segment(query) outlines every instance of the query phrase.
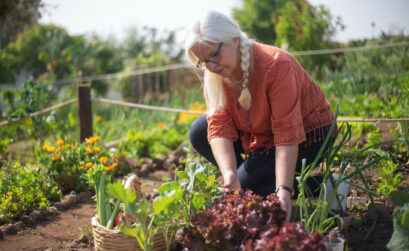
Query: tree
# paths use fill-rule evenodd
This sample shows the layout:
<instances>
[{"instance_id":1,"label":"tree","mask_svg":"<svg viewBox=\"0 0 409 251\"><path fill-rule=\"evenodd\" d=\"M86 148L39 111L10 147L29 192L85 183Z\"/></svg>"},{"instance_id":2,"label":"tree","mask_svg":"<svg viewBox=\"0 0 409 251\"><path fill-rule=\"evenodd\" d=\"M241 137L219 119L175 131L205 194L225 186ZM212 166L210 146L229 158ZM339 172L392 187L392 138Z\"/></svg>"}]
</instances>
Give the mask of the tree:
<instances>
[{"instance_id":1,"label":"tree","mask_svg":"<svg viewBox=\"0 0 409 251\"><path fill-rule=\"evenodd\" d=\"M334 24L332 24L332 18L330 12L322 6L315 7L311 5L306 0L302 0L297 3L291 2L287 2L284 7L280 10L280 14L276 26L276 45L286 50L293 51L300 51L326 49L333 47L332 37L336 31L338 26L342 26L339 20ZM322 55L318 55L298 57L298 59L302 65L310 70L317 70L318 78L322 79L322 67L331 60L332 54L324 54Z\"/></svg>"},{"instance_id":2,"label":"tree","mask_svg":"<svg viewBox=\"0 0 409 251\"><path fill-rule=\"evenodd\" d=\"M251 37L254 37L261 42L269 44L273 44L276 39L276 33L275 26L278 20L279 13L281 8L283 8L286 2L298 2L298 0L292 0L288 1L282 0L243 0L243 9L233 9L233 18L236 20L243 30L247 32Z\"/></svg>"},{"instance_id":3,"label":"tree","mask_svg":"<svg viewBox=\"0 0 409 251\"><path fill-rule=\"evenodd\" d=\"M44 7L41 0L0 0L0 49L4 48L9 42L14 40L21 31L26 27L37 23L37 22L41 16L40 10Z\"/></svg>"}]
</instances>

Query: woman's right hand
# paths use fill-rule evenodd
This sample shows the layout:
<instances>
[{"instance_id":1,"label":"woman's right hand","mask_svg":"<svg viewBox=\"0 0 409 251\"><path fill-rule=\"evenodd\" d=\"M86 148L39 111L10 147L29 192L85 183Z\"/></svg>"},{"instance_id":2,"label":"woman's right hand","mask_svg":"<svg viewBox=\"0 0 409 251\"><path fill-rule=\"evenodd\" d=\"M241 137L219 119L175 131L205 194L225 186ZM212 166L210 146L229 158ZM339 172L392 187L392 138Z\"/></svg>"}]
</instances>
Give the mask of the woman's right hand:
<instances>
[{"instance_id":1,"label":"woman's right hand","mask_svg":"<svg viewBox=\"0 0 409 251\"><path fill-rule=\"evenodd\" d=\"M223 175L224 184L224 188L231 190L241 189L239 188L241 188L240 182L238 178L237 173L232 172L228 172Z\"/></svg>"}]
</instances>

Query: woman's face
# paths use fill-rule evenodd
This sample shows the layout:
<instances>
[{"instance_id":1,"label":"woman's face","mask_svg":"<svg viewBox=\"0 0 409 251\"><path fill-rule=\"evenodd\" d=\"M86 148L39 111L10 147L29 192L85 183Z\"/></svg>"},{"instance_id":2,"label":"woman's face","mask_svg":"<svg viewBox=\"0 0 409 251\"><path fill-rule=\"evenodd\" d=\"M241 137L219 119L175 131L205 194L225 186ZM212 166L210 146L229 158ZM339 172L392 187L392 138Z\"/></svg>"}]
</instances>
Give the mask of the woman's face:
<instances>
[{"instance_id":1,"label":"woman's face","mask_svg":"<svg viewBox=\"0 0 409 251\"><path fill-rule=\"evenodd\" d=\"M192 51L198 58L200 63L204 64L206 68L210 71L219 75L225 78L230 77L240 65L240 56L238 52L239 39L233 39L233 43L228 44L226 43L221 44L217 43L197 44L192 47ZM221 48L218 50L219 46Z\"/></svg>"}]
</instances>

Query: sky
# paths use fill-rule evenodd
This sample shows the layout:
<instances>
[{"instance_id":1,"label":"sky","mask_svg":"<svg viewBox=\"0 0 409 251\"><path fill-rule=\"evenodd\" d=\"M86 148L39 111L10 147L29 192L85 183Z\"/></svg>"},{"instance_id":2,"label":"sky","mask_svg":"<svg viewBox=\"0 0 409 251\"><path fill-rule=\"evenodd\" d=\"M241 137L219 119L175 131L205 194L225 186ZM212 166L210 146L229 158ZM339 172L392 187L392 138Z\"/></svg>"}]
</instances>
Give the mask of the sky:
<instances>
[{"instance_id":1,"label":"sky","mask_svg":"<svg viewBox=\"0 0 409 251\"><path fill-rule=\"evenodd\" d=\"M64 28L72 35L84 34L85 35L95 33L103 37L112 36L119 40L123 39L126 30L132 27L140 28L145 26L158 28L159 31L170 30L177 30L177 37L185 37L186 29L196 17L206 10L216 10L232 17L232 8L242 8L242 0L138 0L44 0L46 7L40 22L46 24L55 24ZM346 29L337 33L333 40L344 42L354 39L370 38L379 35L381 31L387 31L398 28L403 29L405 34L409 36L409 0L309 0L310 4L317 5L322 4L328 8L333 16L340 16Z\"/></svg>"}]
</instances>

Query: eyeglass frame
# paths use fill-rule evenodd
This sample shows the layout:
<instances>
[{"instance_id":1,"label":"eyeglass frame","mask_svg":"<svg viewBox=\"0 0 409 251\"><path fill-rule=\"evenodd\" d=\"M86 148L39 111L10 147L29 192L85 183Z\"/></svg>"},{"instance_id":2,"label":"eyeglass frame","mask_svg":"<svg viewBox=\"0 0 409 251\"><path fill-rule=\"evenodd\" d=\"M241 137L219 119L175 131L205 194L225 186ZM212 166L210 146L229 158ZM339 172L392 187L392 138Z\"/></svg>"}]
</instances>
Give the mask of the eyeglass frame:
<instances>
[{"instance_id":1,"label":"eyeglass frame","mask_svg":"<svg viewBox=\"0 0 409 251\"><path fill-rule=\"evenodd\" d=\"M205 59L207 60L201 61L199 60L196 66L197 68L202 69L206 69L206 68L205 64L208 63L212 62L212 61L209 60L209 59ZM220 56L219 55L220 51L223 44L223 42L220 42L218 46L218 48L216 52L209 57L209 58L214 57ZM215 62L213 62L213 63L217 63Z\"/></svg>"}]
</instances>

